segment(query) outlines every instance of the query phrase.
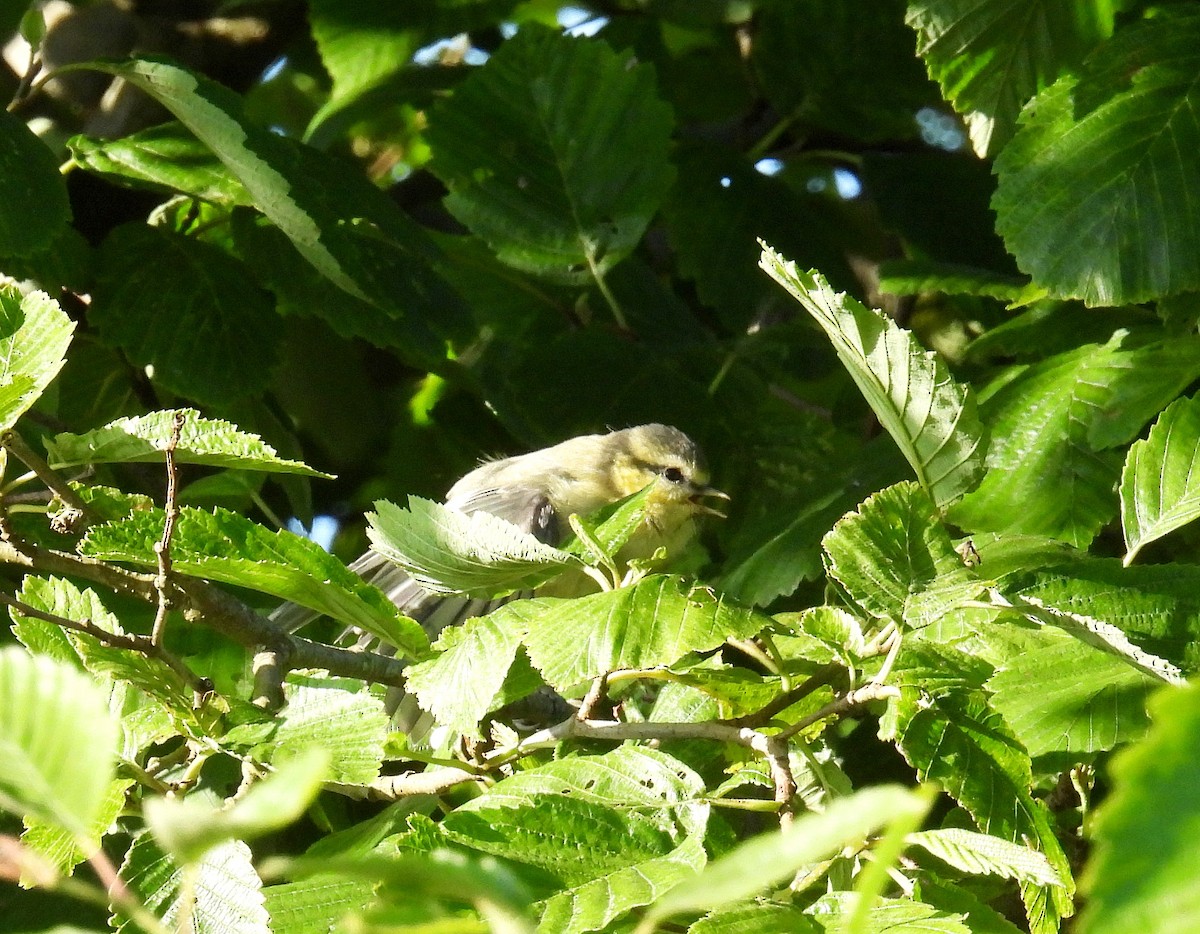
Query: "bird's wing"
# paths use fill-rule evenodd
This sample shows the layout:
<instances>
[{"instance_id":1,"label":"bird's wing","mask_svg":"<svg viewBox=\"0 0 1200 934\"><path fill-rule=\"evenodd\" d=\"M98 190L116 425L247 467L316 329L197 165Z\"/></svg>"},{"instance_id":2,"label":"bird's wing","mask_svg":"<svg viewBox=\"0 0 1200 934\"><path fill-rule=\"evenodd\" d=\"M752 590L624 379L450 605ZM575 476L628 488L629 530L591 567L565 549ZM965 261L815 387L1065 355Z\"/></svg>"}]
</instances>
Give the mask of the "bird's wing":
<instances>
[{"instance_id":1,"label":"bird's wing","mask_svg":"<svg viewBox=\"0 0 1200 934\"><path fill-rule=\"evenodd\" d=\"M488 486L462 492L448 500L446 505L463 513L485 512L505 520L533 535L545 544L556 545L561 538L555 508L543 489L518 486Z\"/></svg>"},{"instance_id":2,"label":"bird's wing","mask_svg":"<svg viewBox=\"0 0 1200 934\"><path fill-rule=\"evenodd\" d=\"M403 613L421 624L432 640L447 626L458 624L470 617L484 615L519 595L491 600L454 597L429 593L400 568L375 551L369 550L349 565L351 570L383 591ZM555 544L560 537L554 507L543 491L519 487L510 488L482 487L455 497L446 505L465 513L484 511L509 521L548 544ZM289 631L295 631L315 619L320 614L287 602L271 613L271 620Z\"/></svg>"}]
</instances>

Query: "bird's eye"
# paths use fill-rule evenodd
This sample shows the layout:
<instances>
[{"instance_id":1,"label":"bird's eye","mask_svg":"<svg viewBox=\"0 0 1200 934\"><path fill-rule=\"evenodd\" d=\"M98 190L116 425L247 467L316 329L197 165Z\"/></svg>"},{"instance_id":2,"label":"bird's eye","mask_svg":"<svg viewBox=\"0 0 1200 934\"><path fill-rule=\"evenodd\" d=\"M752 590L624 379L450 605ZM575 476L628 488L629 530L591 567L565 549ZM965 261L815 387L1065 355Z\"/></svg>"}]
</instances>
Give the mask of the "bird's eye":
<instances>
[{"instance_id":1,"label":"bird's eye","mask_svg":"<svg viewBox=\"0 0 1200 934\"><path fill-rule=\"evenodd\" d=\"M663 470L662 475L665 479L673 483L682 483L685 478L682 470L677 467L668 467Z\"/></svg>"}]
</instances>

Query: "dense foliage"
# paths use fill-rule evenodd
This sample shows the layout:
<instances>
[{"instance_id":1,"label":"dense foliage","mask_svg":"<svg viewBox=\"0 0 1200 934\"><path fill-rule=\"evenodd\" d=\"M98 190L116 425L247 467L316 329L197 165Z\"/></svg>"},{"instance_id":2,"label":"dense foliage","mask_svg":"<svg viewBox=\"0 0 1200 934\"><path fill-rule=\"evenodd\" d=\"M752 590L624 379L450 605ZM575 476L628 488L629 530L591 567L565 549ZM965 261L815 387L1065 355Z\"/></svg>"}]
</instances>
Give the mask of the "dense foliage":
<instances>
[{"instance_id":1,"label":"dense foliage","mask_svg":"<svg viewBox=\"0 0 1200 934\"><path fill-rule=\"evenodd\" d=\"M1195 744L1200 696L1186 681L1200 663L1200 470L1200 215L1200 10L1195 3L1108 0L608 0L565 8L546 0L322 0L0 3L5 111L0 117L0 594L13 622L0 650L0 907L0 930L263 932L499 931L910 932L1196 931L1200 921L1192 857L1200 810ZM552 549L501 523L466 521L433 502L481 457L537 448L582 432L654 421L678 425L706 448L730 516L705 523L703 552L623 568L615 557L642 520L642 497L576 522L577 538ZM370 541L441 590L490 599L586 568L595 594L517 599L435 640L344 565L367 545ZM320 616L295 636L268 616L284 600ZM334 528L332 553L299 532ZM345 649L347 625L370 644Z\"/></svg>"}]
</instances>

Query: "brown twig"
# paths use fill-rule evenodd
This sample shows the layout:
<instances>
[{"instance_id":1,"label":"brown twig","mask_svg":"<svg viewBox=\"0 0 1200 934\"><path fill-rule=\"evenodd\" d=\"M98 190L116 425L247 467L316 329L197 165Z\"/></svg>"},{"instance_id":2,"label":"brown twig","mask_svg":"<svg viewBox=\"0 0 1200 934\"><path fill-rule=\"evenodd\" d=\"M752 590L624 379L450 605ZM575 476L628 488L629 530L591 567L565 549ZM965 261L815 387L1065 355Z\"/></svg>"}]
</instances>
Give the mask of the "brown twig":
<instances>
[{"instance_id":1,"label":"brown twig","mask_svg":"<svg viewBox=\"0 0 1200 934\"><path fill-rule=\"evenodd\" d=\"M153 545L159 569L154 581L158 596L156 613L151 638L155 645L162 645L165 634L167 617L172 605L169 586L172 567L171 563L170 546L179 509L177 498L177 470L175 460L175 452L180 440L181 433L187 414L182 410L176 410L173 421L171 435L164 449L167 479L163 530L161 539Z\"/></svg>"},{"instance_id":2,"label":"brown twig","mask_svg":"<svg viewBox=\"0 0 1200 934\"><path fill-rule=\"evenodd\" d=\"M87 635L108 647L137 652L160 660L183 678L193 691L204 692L211 690L211 683L192 672L184 663L159 645L142 636L114 633L101 628L90 621L79 621L41 610L0 591L0 603L10 607L23 615L45 621L61 627Z\"/></svg>"},{"instance_id":3,"label":"brown twig","mask_svg":"<svg viewBox=\"0 0 1200 934\"><path fill-rule=\"evenodd\" d=\"M779 696L755 712L724 721L730 725L756 728L766 725L772 718L822 687L830 684L837 679L844 669L836 663L828 663L795 688Z\"/></svg>"},{"instance_id":4,"label":"brown twig","mask_svg":"<svg viewBox=\"0 0 1200 934\"><path fill-rule=\"evenodd\" d=\"M10 429L0 434L0 444L20 460L51 490L56 494L66 507L63 514L55 522L56 531L71 533L82 531L82 527L96 519L93 512L77 493L38 453L33 450L15 430Z\"/></svg>"},{"instance_id":5,"label":"brown twig","mask_svg":"<svg viewBox=\"0 0 1200 934\"><path fill-rule=\"evenodd\" d=\"M843 716L857 708L873 701L887 698L898 697L900 693L897 687L877 682L870 682L862 687L851 691L825 705L820 709L791 725L775 736L779 738L787 739L814 724L828 718Z\"/></svg>"},{"instance_id":6,"label":"brown twig","mask_svg":"<svg viewBox=\"0 0 1200 934\"><path fill-rule=\"evenodd\" d=\"M290 647L289 666L297 668L321 668L333 674L403 687L405 662L375 653L349 650L323 645L280 630L267 619L228 593L202 580L177 578L171 581L172 599L187 619L222 633L239 644L254 648L278 644L284 639ZM131 571L91 558L45 548L0 535L0 562L28 568L39 572L79 577L153 604L158 601L154 575Z\"/></svg>"}]
</instances>

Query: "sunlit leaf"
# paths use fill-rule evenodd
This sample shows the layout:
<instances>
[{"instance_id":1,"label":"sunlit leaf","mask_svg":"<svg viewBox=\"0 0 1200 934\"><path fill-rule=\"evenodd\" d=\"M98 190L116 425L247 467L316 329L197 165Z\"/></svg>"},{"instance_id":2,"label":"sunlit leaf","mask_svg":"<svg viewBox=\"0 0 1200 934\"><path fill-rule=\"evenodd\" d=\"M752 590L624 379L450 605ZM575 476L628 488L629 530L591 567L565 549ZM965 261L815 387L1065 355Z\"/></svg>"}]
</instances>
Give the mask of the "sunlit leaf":
<instances>
[{"instance_id":1,"label":"sunlit leaf","mask_svg":"<svg viewBox=\"0 0 1200 934\"><path fill-rule=\"evenodd\" d=\"M33 816L86 838L106 800L115 771L115 757L118 746L118 725L109 712L104 692L86 675L71 666L44 656L30 656L22 647L10 646L0 649L0 807L16 814Z\"/></svg>"},{"instance_id":2,"label":"sunlit leaf","mask_svg":"<svg viewBox=\"0 0 1200 934\"><path fill-rule=\"evenodd\" d=\"M834 292L819 272L804 273L765 245L759 265L794 296L816 320L833 343L835 350L879 419L905 455L920 483L941 509L975 487L983 465L983 429L977 417L974 396L968 388L953 381L944 363L920 346L910 332L905 331L880 312L869 310L849 296Z\"/></svg>"},{"instance_id":3,"label":"sunlit leaf","mask_svg":"<svg viewBox=\"0 0 1200 934\"><path fill-rule=\"evenodd\" d=\"M1087 934L1119 934L1139 930L1184 934L1200 925L1200 893L1194 885L1193 842L1200 831L1200 762L1194 754L1194 738L1200 726L1200 690L1192 686L1164 690L1153 705L1154 724L1145 741L1121 752L1111 763L1112 791L1097 811L1094 830L1095 850L1083 883L1089 896L1078 929Z\"/></svg>"},{"instance_id":4,"label":"sunlit leaf","mask_svg":"<svg viewBox=\"0 0 1200 934\"><path fill-rule=\"evenodd\" d=\"M1125 563L1130 564L1145 545L1200 517L1200 397L1178 400L1162 412L1146 439L1135 442L1129 450L1122 474L1120 489L1122 522L1127 548Z\"/></svg>"},{"instance_id":5,"label":"sunlit leaf","mask_svg":"<svg viewBox=\"0 0 1200 934\"><path fill-rule=\"evenodd\" d=\"M63 312L58 304L41 291L22 295L14 286L0 283L0 430L11 428L22 414L30 408L62 368L66 351L76 326Z\"/></svg>"},{"instance_id":6,"label":"sunlit leaf","mask_svg":"<svg viewBox=\"0 0 1200 934\"><path fill-rule=\"evenodd\" d=\"M165 449L171 441L176 410L166 410L117 420L100 428L81 434L62 433L47 442L48 459L54 468L100 463L163 463ZM192 463L218 467L289 473L328 478L332 475L315 470L300 462L282 458L256 434L242 431L230 422L205 417L193 409L180 409L183 421L173 453L176 463Z\"/></svg>"}]
</instances>

